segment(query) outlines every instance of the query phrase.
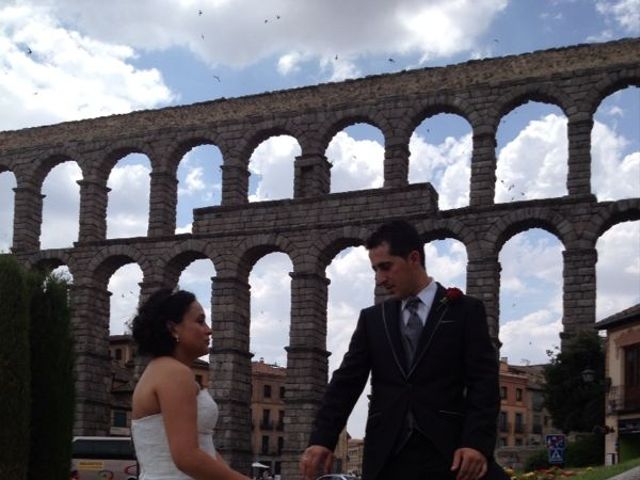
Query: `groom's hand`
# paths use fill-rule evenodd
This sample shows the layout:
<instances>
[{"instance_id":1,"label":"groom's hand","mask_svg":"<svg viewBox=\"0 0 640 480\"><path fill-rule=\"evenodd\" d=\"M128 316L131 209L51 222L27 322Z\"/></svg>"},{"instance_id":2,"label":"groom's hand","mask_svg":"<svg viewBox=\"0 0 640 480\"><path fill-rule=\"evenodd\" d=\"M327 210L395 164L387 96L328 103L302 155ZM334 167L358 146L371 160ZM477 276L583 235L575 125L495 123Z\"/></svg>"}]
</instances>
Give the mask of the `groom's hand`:
<instances>
[{"instance_id":1,"label":"groom's hand","mask_svg":"<svg viewBox=\"0 0 640 480\"><path fill-rule=\"evenodd\" d=\"M457 471L456 480L478 480L486 474L487 470L487 461L484 455L480 452L471 448L459 448L454 453L453 462L451 467L451 471Z\"/></svg>"},{"instance_id":2,"label":"groom's hand","mask_svg":"<svg viewBox=\"0 0 640 480\"><path fill-rule=\"evenodd\" d=\"M328 473L333 463L333 452L324 446L316 445L310 445L304 452L300 461L300 471L304 480L315 480L319 470L324 474Z\"/></svg>"}]
</instances>

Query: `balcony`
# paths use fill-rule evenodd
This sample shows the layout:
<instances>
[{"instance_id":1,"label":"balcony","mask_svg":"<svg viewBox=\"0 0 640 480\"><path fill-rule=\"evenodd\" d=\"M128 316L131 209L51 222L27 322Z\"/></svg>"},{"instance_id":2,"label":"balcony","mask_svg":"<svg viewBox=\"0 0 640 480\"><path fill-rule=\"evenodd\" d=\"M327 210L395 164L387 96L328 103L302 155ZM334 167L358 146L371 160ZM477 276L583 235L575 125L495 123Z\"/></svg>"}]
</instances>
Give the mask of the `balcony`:
<instances>
[{"instance_id":1,"label":"balcony","mask_svg":"<svg viewBox=\"0 0 640 480\"><path fill-rule=\"evenodd\" d=\"M606 399L607 411L608 414L629 412L640 410L640 386L624 387L626 386L612 386L609 391Z\"/></svg>"},{"instance_id":2,"label":"balcony","mask_svg":"<svg viewBox=\"0 0 640 480\"><path fill-rule=\"evenodd\" d=\"M264 420L260 422L260 428L261 430L270 431L274 429L274 426L272 421L266 421Z\"/></svg>"},{"instance_id":3,"label":"balcony","mask_svg":"<svg viewBox=\"0 0 640 480\"><path fill-rule=\"evenodd\" d=\"M504 433L508 433L510 430L510 423L508 422L499 422L498 429L498 431Z\"/></svg>"}]
</instances>

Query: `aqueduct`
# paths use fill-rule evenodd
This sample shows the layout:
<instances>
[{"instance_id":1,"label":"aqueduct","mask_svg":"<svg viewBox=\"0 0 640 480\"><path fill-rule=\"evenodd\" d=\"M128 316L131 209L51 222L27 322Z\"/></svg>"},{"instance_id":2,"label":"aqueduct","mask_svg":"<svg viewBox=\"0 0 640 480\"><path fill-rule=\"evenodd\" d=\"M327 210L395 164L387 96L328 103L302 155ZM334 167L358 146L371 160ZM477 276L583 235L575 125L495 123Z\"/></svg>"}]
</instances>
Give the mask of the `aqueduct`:
<instances>
[{"instance_id":1,"label":"aqueduct","mask_svg":"<svg viewBox=\"0 0 640 480\"><path fill-rule=\"evenodd\" d=\"M512 235L537 226L557 236L563 244L563 329L567 336L595 322L595 242L607 229L620 222L640 219L640 198L601 202L592 194L590 146L594 112L604 97L627 86L640 86L640 38L477 61L250 96L0 133L0 173L9 169L16 176L13 251L28 266L67 264L74 278L71 298L77 354L77 434L96 435L108 433L110 364L108 355L109 305L108 278L121 266L135 261L143 271L142 297L159 287L176 285L180 271L195 259L210 258L217 272L212 282L212 310L218 338L209 362L214 381L212 392L222 409L215 443L236 467L246 468L251 460L250 444L251 356L249 349L249 273L253 264L269 252L285 252L291 260L291 311L287 369L284 477L297 478L297 458L307 441L311 419L327 382L327 265L343 247L362 244L370 230L384 220L402 217L414 222L426 241L454 237L468 249L467 292L484 300L495 340L498 332L499 249ZM567 196L500 204L494 202L496 179L496 130L502 116L531 99L560 106L568 120L568 155ZM421 120L439 113L457 113L471 124L473 141L469 207L439 211L437 193L429 183L408 184L409 138ZM330 137L346 125L361 121L377 126L384 135L384 187L347 193L329 193L331 166L324 154ZM106 240L107 178L116 161L128 153L145 153L152 164L148 236ZM43 203L41 191L44 178L54 166L71 159L81 167L79 237L73 248L40 250L39 242ZM222 152L222 205L195 210L192 234L175 235L178 161L191 147L214 143ZM303 150L295 160L294 199L248 203L248 159L257 144L276 133L294 136Z\"/></svg>"}]
</instances>

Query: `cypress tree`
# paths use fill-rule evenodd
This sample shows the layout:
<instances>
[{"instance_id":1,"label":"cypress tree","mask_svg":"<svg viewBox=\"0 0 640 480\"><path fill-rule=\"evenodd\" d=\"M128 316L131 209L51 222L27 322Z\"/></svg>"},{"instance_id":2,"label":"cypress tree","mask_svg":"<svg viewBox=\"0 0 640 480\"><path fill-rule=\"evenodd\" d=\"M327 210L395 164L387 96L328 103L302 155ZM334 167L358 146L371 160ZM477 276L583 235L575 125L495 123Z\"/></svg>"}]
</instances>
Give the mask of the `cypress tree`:
<instances>
[{"instance_id":1,"label":"cypress tree","mask_svg":"<svg viewBox=\"0 0 640 480\"><path fill-rule=\"evenodd\" d=\"M33 394L31 400L31 435L28 479L33 480L40 480L44 478L55 480L65 480L69 479L73 422L74 394L72 339L70 311L68 305L68 286L65 281L50 275L43 281L43 275L32 274L30 279L31 289L31 329L30 333L31 353L31 387Z\"/></svg>"},{"instance_id":2,"label":"cypress tree","mask_svg":"<svg viewBox=\"0 0 640 480\"><path fill-rule=\"evenodd\" d=\"M30 399L30 372L28 299L23 270L13 256L0 254L0 396L1 400L0 405L0 479L22 480L26 479L29 451Z\"/></svg>"}]
</instances>

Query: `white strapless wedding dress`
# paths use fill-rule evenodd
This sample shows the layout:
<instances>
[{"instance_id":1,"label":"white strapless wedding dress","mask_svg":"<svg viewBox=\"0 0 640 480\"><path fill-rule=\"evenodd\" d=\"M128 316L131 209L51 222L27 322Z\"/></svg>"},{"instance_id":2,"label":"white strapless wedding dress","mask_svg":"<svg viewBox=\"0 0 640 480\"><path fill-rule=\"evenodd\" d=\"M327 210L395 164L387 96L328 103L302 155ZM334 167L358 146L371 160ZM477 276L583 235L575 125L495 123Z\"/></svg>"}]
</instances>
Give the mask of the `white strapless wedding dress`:
<instances>
[{"instance_id":1,"label":"white strapless wedding dress","mask_svg":"<svg viewBox=\"0 0 640 480\"><path fill-rule=\"evenodd\" d=\"M131 430L135 449L140 468L139 480L188 480L192 478L179 471L173 462L170 452L162 415L160 413L132 420ZM216 454L212 434L218 418L218 406L206 390L202 389L197 396L197 424L199 443L200 448L215 458Z\"/></svg>"}]
</instances>

